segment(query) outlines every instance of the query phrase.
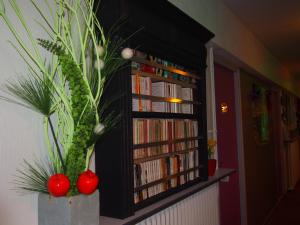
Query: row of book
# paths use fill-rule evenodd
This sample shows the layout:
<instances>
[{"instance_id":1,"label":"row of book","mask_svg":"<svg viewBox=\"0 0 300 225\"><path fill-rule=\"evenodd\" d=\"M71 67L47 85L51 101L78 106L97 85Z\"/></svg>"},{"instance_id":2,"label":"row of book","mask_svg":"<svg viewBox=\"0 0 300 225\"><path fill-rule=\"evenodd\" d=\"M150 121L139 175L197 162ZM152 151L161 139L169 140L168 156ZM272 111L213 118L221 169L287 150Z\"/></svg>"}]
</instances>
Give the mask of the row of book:
<instances>
[{"instance_id":1,"label":"row of book","mask_svg":"<svg viewBox=\"0 0 300 225\"><path fill-rule=\"evenodd\" d=\"M136 203L168 190L168 189L175 188L188 182L193 180L199 176L199 170L197 169L199 165L198 158L198 151L192 151L185 154L180 154L173 156L150 161L144 162L145 163L134 164L134 187L140 187L149 183L157 181L162 181L157 184L149 186L134 192L134 202ZM196 169L185 173L183 172L194 168Z\"/></svg>"},{"instance_id":2,"label":"row of book","mask_svg":"<svg viewBox=\"0 0 300 225\"><path fill-rule=\"evenodd\" d=\"M141 63L135 62L133 61L131 65L133 69L149 73L155 74L162 77L174 79L186 82L194 82L196 81L192 78L178 74L178 73L171 72L167 70L153 66L148 65ZM148 60L155 63L168 67L184 71L187 71L184 67L174 63L155 57L151 55L148 55L139 51L135 51L135 56L142 59Z\"/></svg>"},{"instance_id":3,"label":"row of book","mask_svg":"<svg viewBox=\"0 0 300 225\"><path fill-rule=\"evenodd\" d=\"M177 84L170 83L166 82L156 82L152 83L152 95L155 96L164 97L177 98L185 100L189 100L192 101L193 99L193 92L192 88L184 88Z\"/></svg>"},{"instance_id":4,"label":"row of book","mask_svg":"<svg viewBox=\"0 0 300 225\"><path fill-rule=\"evenodd\" d=\"M175 113L192 114L194 113L193 106L193 104L183 103L174 103L159 101L155 101L139 98L133 98L132 101L132 111L139 112L154 112L171 113Z\"/></svg>"},{"instance_id":5,"label":"row of book","mask_svg":"<svg viewBox=\"0 0 300 225\"><path fill-rule=\"evenodd\" d=\"M194 137L198 137L198 121L189 119L153 119L137 118L133 118L133 144L140 144L170 140L180 139Z\"/></svg>"},{"instance_id":6,"label":"row of book","mask_svg":"<svg viewBox=\"0 0 300 225\"><path fill-rule=\"evenodd\" d=\"M198 147L198 140L193 140L189 141L183 141L176 143L170 143L162 145L155 146L142 148L134 149L133 155L134 159L139 159L148 157L161 155L166 153L175 152L180 152L189 150L194 149Z\"/></svg>"},{"instance_id":7,"label":"row of book","mask_svg":"<svg viewBox=\"0 0 300 225\"><path fill-rule=\"evenodd\" d=\"M189 101L193 101L193 88L184 88L177 84L170 83L166 82L152 82L149 77L144 77L137 75L132 75L132 93L137 94L144 95L161 97L166 98L173 98L185 100ZM192 114L193 112L193 104L185 103L174 103L156 100L155 101L147 99L142 99L141 97L137 98L132 98L132 111L159 112L181 113Z\"/></svg>"},{"instance_id":8,"label":"row of book","mask_svg":"<svg viewBox=\"0 0 300 225\"><path fill-rule=\"evenodd\" d=\"M132 93L139 94L147 95L151 95L161 97L175 98L179 98L184 100L188 100L192 101L193 99L193 88L183 87L179 84L175 84L167 82L152 82L151 78L149 77L145 77L138 75L131 75L132 87Z\"/></svg>"}]
</instances>

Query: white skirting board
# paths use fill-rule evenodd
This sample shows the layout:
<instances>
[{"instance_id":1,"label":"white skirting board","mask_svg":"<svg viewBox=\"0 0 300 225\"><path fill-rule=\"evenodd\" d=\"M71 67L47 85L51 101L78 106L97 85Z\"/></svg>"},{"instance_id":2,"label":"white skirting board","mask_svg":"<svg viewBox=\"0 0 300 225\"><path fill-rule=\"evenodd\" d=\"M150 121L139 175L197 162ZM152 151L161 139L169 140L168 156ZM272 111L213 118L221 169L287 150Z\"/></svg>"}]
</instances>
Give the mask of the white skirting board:
<instances>
[{"instance_id":1,"label":"white skirting board","mask_svg":"<svg viewBox=\"0 0 300 225\"><path fill-rule=\"evenodd\" d=\"M220 225L219 216L219 190L218 183L213 185L189 197L166 209L156 214L137 224L138 225Z\"/></svg>"}]
</instances>

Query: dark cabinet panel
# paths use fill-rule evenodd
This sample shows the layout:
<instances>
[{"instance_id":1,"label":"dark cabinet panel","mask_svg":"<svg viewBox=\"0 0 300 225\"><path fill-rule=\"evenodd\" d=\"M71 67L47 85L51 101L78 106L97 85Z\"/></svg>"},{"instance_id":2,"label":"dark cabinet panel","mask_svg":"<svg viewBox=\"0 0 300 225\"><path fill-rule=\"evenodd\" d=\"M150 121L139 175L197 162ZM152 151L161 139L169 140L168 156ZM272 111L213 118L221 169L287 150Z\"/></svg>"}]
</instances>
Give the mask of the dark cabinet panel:
<instances>
[{"instance_id":1,"label":"dark cabinet panel","mask_svg":"<svg viewBox=\"0 0 300 225\"><path fill-rule=\"evenodd\" d=\"M120 113L121 117L120 124L97 142L96 149L96 170L100 178L100 199L101 215L109 216L117 218L124 218L134 214L135 210L148 205L194 184L207 179L206 109L205 71L206 67L206 52L205 43L213 37L212 33L167 1L159 0L148 1L134 0L101 0L98 16L106 32L115 24L123 23L116 31L115 35L125 39L132 35L124 44L124 47L130 47L149 54L185 67L201 78L195 80L193 98L198 103L194 105L194 113L189 115L171 113L137 112L132 112L131 76L132 72L130 64L120 71L109 84L104 94L104 99L109 96L120 94L121 98L108 108L108 113L112 111ZM191 119L198 121L199 151L199 165L199 178L182 185L163 192L136 204L134 202L134 160L133 153L134 149L132 129L134 118Z\"/></svg>"}]
</instances>

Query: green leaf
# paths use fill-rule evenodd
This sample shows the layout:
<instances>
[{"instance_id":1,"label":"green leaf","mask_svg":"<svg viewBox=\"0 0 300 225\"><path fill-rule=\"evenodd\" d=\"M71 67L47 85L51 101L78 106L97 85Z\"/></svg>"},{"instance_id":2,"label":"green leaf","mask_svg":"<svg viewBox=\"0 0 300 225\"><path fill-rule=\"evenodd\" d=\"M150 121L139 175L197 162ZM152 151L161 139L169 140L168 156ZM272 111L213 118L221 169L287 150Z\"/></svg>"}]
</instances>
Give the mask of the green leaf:
<instances>
[{"instance_id":1,"label":"green leaf","mask_svg":"<svg viewBox=\"0 0 300 225\"><path fill-rule=\"evenodd\" d=\"M49 194L48 190L47 189L47 183L50 176L58 172L54 165L48 161L43 162L43 161L35 159L33 163L30 163L26 160L25 159L20 169L18 169L14 179L12 183L14 184L16 190L22 193L35 192L39 192Z\"/></svg>"},{"instance_id":2,"label":"green leaf","mask_svg":"<svg viewBox=\"0 0 300 225\"><path fill-rule=\"evenodd\" d=\"M52 107L54 100L52 82L45 77L40 81L36 76L32 76L28 78L21 78L14 82L8 82L5 86L5 92L18 100L1 96L1 98L9 102L18 104L26 107L42 114L46 116L50 116L53 112Z\"/></svg>"}]
</instances>

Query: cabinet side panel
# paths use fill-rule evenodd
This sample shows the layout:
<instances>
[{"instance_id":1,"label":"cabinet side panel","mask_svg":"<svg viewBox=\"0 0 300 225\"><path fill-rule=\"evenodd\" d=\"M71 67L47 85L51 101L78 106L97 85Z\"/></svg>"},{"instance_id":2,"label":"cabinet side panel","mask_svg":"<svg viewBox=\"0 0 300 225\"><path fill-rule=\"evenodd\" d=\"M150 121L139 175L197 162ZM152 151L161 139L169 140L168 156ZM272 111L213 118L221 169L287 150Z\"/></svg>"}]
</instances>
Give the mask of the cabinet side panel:
<instances>
[{"instance_id":1,"label":"cabinet side panel","mask_svg":"<svg viewBox=\"0 0 300 225\"><path fill-rule=\"evenodd\" d=\"M120 115L120 120L116 127L114 128L99 139L96 145L96 170L100 177L100 199L101 215L123 218L133 214L133 209L132 205L133 195L132 160L132 151L130 150L132 145L131 128L131 114L128 108L129 103L128 92L129 85L128 80L129 71L125 67L125 69L117 73L113 79L106 88L103 97L103 103L107 102L115 96L119 96L118 100L113 102L107 109L107 114L115 111L115 115Z\"/></svg>"}]
</instances>

